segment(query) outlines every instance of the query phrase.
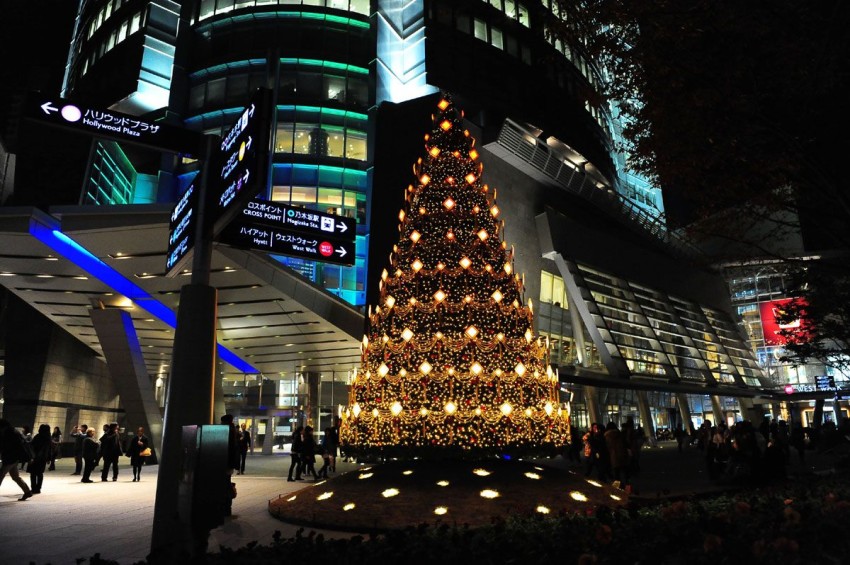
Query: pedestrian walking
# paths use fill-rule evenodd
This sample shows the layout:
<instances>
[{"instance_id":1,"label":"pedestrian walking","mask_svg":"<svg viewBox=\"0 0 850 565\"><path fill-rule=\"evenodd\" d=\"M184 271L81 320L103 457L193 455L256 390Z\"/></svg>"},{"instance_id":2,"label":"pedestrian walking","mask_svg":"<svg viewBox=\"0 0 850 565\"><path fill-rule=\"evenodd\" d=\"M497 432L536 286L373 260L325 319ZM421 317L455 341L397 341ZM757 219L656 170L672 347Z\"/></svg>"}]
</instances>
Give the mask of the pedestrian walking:
<instances>
[{"instance_id":1,"label":"pedestrian walking","mask_svg":"<svg viewBox=\"0 0 850 565\"><path fill-rule=\"evenodd\" d=\"M3 463L0 467L0 485L8 473L23 491L23 495L19 500L24 501L33 496L31 489L19 475L19 465L29 463L32 459L29 442L26 441L21 433L14 429L6 419L0 419L0 459Z\"/></svg>"},{"instance_id":2,"label":"pedestrian walking","mask_svg":"<svg viewBox=\"0 0 850 565\"><path fill-rule=\"evenodd\" d=\"M83 474L81 482L86 483L93 483L90 477L96 465L96 461L98 456L100 445L98 441L95 437L95 428L89 428L86 432L86 436L83 441L83 450L82 455L84 467Z\"/></svg>"},{"instance_id":3,"label":"pedestrian walking","mask_svg":"<svg viewBox=\"0 0 850 565\"><path fill-rule=\"evenodd\" d=\"M306 426L304 429L301 453L302 465L304 475L313 477L314 481L319 479L315 469L315 455L317 451L317 447L313 433L313 429L312 426Z\"/></svg>"},{"instance_id":4,"label":"pedestrian walking","mask_svg":"<svg viewBox=\"0 0 850 565\"><path fill-rule=\"evenodd\" d=\"M335 462L339 445L339 428L341 420L338 416L334 420L334 424L325 429L322 441L323 457L328 457L327 467L331 472L335 472Z\"/></svg>"},{"instance_id":5,"label":"pedestrian walking","mask_svg":"<svg viewBox=\"0 0 850 565\"><path fill-rule=\"evenodd\" d=\"M112 482L117 481L119 470L119 458L123 454L121 444L117 421L108 425L108 431L100 438L100 453L102 460L101 482L107 482L110 468L112 468Z\"/></svg>"},{"instance_id":6,"label":"pedestrian walking","mask_svg":"<svg viewBox=\"0 0 850 565\"><path fill-rule=\"evenodd\" d=\"M147 456L145 453L149 453L150 443L150 439L144 435L144 428L140 426L137 430L136 435L132 437L128 443L127 454L130 458L133 472L133 482L140 482L141 471Z\"/></svg>"},{"instance_id":7,"label":"pedestrian walking","mask_svg":"<svg viewBox=\"0 0 850 565\"><path fill-rule=\"evenodd\" d=\"M51 430L49 424L42 424L30 443L33 456L26 469L30 474L30 480L31 490L33 494L40 494L43 482L45 469L52 456L52 449Z\"/></svg>"},{"instance_id":8,"label":"pedestrian walking","mask_svg":"<svg viewBox=\"0 0 850 565\"><path fill-rule=\"evenodd\" d=\"M298 426L294 432L292 438L291 449L290 453L291 457L291 462L288 474L288 482L292 482L297 480L301 480L302 469L301 464L301 454L303 442L303 426ZM295 478L293 478L293 472L295 472Z\"/></svg>"},{"instance_id":9,"label":"pedestrian walking","mask_svg":"<svg viewBox=\"0 0 850 565\"><path fill-rule=\"evenodd\" d=\"M75 471L70 475L81 475L83 466L83 447L84 441L87 435L88 426L85 424L75 426L71 434L74 439L74 451Z\"/></svg>"}]
</instances>

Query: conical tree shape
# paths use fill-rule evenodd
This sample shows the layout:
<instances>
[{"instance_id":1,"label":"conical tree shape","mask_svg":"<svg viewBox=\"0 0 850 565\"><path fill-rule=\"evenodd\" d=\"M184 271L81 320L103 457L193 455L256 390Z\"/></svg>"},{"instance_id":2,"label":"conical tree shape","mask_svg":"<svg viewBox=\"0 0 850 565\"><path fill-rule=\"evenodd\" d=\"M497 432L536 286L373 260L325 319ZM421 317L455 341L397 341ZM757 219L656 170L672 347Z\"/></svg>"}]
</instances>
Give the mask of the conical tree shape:
<instances>
[{"instance_id":1,"label":"conical tree shape","mask_svg":"<svg viewBox=\"0 0 850 565\"><path fill-rule=\"evenodd\" d=\"M495 191L490 202L488 185L484 184L474 138L462 127L462 114L446 96L439 102L431 133L425 136L426 156L413 166L418 184L407 187L405 208L400 213L400 237L380 282L380 303L369 316L369 330L362 343L362 364L350 389L350 402L343 419L340 439L354 450L416 455L453 450L466 455L550 453L567 442L570 416L558 403L558 382L549 365L548 344L533 336L532 309L523 305L522 280L513 270L513 251L503 242Z\"/></svg>"}]
</instances>

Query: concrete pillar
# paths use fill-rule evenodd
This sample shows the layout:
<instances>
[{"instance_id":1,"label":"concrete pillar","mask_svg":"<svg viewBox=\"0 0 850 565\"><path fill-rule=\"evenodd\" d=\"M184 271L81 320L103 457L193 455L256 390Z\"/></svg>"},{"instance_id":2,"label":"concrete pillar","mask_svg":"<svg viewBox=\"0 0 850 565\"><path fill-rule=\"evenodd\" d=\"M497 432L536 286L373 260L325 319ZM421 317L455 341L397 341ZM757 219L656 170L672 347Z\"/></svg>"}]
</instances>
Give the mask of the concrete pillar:
<instances>
[{"instance_id":1,"label":"concrete pillar","mask_svg":"<svg viewBox=\"0 0 850 565\"><path fill-rule=\"evenodd\" d=\"M263 455L270 455L273 453L275 429L276 418L273 416L269 416L266 421L266 432L264 438L262 451Z\"/></svg>"},{"instance_id":2,"label":"concrete pillar","mask_svg":"<svg viewBox=\"0 0 850 565\"><path fill-rule=\"evenodd\" d=\"M307 392L305 404L305 413L307 424L316 429L319 424L319 387L321 374L313 372L304 374L307 386Z\"/></svg>"},{"instance_id":3,"label":"concrete pillar","mask_svg":"<svg viewBox=\"0 0 850 565\"><path fill-rule=\"evenodd\" d=\"M676 402L683 424L683 429L690 434L695 430L695 429L686 393L676 393Z\"/></svg>"},{"instance_id":4,"label":"concrete pillar","mask_svg":"<svg viewBox=\"0 0 850 565\"><path fill-rule=\"evenodd\" d=\"M257 439L258 435L258 418L254 416L251 420L251 428L250 432L251 432L252 443L249 451L253 454Z\"/></svg>"},{"instance_id":5,"label":"concrete pillar","mask_svg":"<svg viewBox=\"0 0 850 565\"><path fill-rule=\"evenodd\" d=\"M825 400L821 398L815 400L815 406L813 416L813 423L812 427L816 428L820 428L823 423L823 415Z\"/></svg>"},{"instance_id":6,"label":"concrete pillar","mask_svg":"<svg viewBox=\"0 0 850 565\"><path fill-rule=\"evenodd\" d=\"M657 442L656 437L654 421L653 421L646 391L637 391L636 393L640 414L641 422L650 445L656 446Z\"/></svg>"},{"instance_id":7,"label":"concrete pillar","mask_svg":"<svg viewBox=\"0 0 850 565\"><path fill-rule=\"evenodd\" d=\"M711 399L712 411L714 420L713 424L716 426L723 422L725 423L725 416L723 412L722 407L719 396L715 395L711 395L710 398Z\"/></svg>"},{"instance_id":8,"label":"concrete pillar","mask_svg":"<svg viewBox=\"0 0 850 565\"><path fill-rule=\"evenodd\" d=\"M576 308L570 307L569 309L573 339L576 352L576 357L580 364L580 365L585 367L589 365L589 360L585 350L585 343L583 331L583 325L579 314Z\"/></svg>"},{"instance_id":9,"label":"concrete pillar","mask_svg":"<svg viewBox=\"0 0 850 565\"><path fill-rule=\"evenodd\" d=\"M764 418L764 413L762 409L754 404L752 398L738 397L738 401L741 419L744 420L748 420L753 423L754 426L758 427L758 426Z\"/></svg>"},{"instance_id":10,"label":"concrete pillar","mask_svg":"<svg viewBox=\"0 0 850 565\"><path fill-rule=\"evenodd\" d=\"M598 394L596 388L591 386L583 385L584 396L587 409L591 424L595 422L604 427L604 423L602 420L602 415L599 408L598 401Z\"/></svg>"},{"instance_id":11,"label":"concrete pillar","mask_svg":"<svg viewBox=\"0 0 850 565\"><path fill-rule=\"evenodd\" d=\"M223 376L220 370L220 364L216 362L216 368L213 387L213 408L214 420L227 413L224 399L223 380Z\"/></svg>"}]
</instances>

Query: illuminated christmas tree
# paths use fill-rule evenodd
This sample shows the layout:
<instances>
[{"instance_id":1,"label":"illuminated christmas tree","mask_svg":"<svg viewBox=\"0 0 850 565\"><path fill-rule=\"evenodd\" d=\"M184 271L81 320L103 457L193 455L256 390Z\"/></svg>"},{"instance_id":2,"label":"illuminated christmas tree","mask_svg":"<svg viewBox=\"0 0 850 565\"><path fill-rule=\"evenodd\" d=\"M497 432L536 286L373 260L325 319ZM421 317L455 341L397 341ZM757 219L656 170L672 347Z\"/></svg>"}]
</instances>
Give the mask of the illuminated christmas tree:
<instances>
[{"instance_id":1,"label":"illuminated christmas tree","mask_svg":"<svg viewBox=\"0 0 850 565\"><path fill-rule=\"evenodd\" d=\"M477 455L551 453L568 442L569 414L558 402L558 381L550 366L548 343L533 335L531 304L523 304L523 280L513 270L513 252L503 240L495 191L484 184L474 138L462 127L462 113L446 96L439 102L431 133L424 136L427 154L415 164L416 185L407 187L405 208L399 212L400 237L390 256L390 267L381 274L379 306L369 313L369 330L362 343L362 364L351 385L349 405L343 419L341 439L355 450L420 455L434 451Z\"/></svg>"}]
</instances>

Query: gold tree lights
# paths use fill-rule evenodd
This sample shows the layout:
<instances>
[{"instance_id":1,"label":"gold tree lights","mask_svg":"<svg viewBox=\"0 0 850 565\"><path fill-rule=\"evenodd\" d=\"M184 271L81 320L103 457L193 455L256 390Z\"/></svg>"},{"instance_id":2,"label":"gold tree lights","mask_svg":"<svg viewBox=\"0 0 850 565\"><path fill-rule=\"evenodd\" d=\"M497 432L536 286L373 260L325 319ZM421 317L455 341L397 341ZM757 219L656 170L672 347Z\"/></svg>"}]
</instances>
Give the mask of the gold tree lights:
<instances>
[{"instance_id":1,"label":"gold tree lights","mask_svg":"<svg viewBox=\"0 0 850 565\"><path fill-rule=\"evenodd\" d=\"M455 448L472 453L518 453L550 451L567 443L570 414L558 403L558 381L549 364L549 345L533 335L531 304L523 305L523 281L513 270L513 252L503 240L495 189L490 202L490 188L482 182L483 165L479 162L474 139L462 126L462 114L447 97L439 102L431 133L425 136L426 155L413 166L417 182L406 189L404 209L399 212L400 237L390 256L390 267L381 274L379 305L369 315L369 330L362 343L362 362L350 389L349 406L344 415L340 438L355 449L395 451Z\"/></svg>"}]
</instances>

